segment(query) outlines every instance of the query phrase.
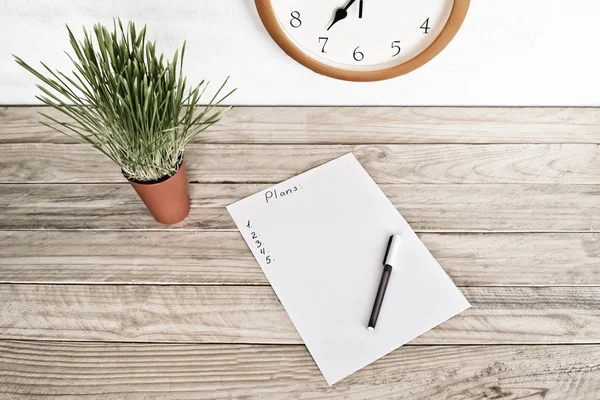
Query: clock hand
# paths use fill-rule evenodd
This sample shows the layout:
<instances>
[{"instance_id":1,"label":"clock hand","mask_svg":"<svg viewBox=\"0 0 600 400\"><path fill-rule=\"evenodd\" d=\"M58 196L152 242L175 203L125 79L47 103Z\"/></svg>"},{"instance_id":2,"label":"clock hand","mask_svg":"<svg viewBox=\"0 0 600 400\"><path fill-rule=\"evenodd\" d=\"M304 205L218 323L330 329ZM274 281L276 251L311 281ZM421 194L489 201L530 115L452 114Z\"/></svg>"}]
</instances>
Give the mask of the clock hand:
<instances>
[{"instance_id":1,"label":"clock hand","mask_svg":"<svg viewBox=\"0 0 600 400\"><path fill-rule=\"evenodd\" d=\"M360 0L359 5L359 18L362 18L363 16L363 0Z\"/></svg>"},{"instance_id":2,"label":"clock hand","mask_svg":"<svg viewBox=\"0 0 600 400\"><path fill-rule=\"evenodd\" d=\"M345 7L337 9L334 18L333 22L331 24L327 29L327 30L331 29L332 26L341 20L345 19L347 16L347 9L356 1L354 0L350 0Z\"/></svg>"}]
</instances>

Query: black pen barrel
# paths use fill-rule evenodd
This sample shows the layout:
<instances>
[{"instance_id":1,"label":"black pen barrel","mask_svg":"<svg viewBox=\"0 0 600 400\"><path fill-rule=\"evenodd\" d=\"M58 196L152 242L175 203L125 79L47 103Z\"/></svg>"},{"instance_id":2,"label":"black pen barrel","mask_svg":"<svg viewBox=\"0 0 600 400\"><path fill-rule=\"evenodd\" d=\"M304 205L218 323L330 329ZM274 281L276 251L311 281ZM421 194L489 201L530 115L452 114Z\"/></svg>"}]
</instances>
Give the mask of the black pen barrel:
<instances>
[{"instance_id":1,"label":"black pen barrel","mask_svg":"<svg viewBox=\"0 0 600 400\"><path fill-rule=\"evenodd\" d=\"M375 328L378 317L383 301L392 269L392 265L385 265L375 300L368 326L370 328Z\"/></svg>"}]
</instances>

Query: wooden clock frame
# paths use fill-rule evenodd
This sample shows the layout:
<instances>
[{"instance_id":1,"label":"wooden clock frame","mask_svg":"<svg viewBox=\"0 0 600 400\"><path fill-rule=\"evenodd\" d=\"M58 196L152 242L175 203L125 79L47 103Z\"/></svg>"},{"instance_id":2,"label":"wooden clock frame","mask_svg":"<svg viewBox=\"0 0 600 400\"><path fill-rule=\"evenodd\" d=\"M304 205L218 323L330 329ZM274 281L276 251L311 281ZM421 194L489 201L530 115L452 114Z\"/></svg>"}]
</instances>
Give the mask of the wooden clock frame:
<instances>
[{"instance_id":1,"label":"wooden clock frame","mask_svg":"<svg viewBox=\"0 0 600 400\"><path fill-rule=\"evenodd\" d=\"M342 80L360 82L378 81L393 78L410 72L424 65L440 53L452 40L462 25L468 11L470 0L455 0L449 17L446 24L437 38L423 51L411 59L401 64L385 69L370 71L356 71L346 70L330 66L317 61L307 55L290 40L278 22L270 0L255 0L256 7L261 20L268 33L272 38L286 54L301 64L319 74Z\"/></svg>"}]
</instances>

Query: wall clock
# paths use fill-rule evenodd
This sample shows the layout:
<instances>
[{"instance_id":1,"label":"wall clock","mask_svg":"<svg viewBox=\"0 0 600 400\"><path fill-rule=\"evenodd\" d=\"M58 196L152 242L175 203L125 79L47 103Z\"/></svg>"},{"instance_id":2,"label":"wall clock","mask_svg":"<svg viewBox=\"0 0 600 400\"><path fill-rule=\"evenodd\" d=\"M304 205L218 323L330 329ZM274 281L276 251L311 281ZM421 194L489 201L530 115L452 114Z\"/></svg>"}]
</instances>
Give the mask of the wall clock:
<instances>
[{"instance_id":1,"label":"wall clock","mask_svg":"<svg viewBox=\"0 0 600 400\"><path fill-rule=\"evenodd\" d=\"M339 79L353 81L374 81L387 79L407 73L427 63L443 50L454 37L465 19L470 0L255 0L257 10L265 28L276 43L291 57L301 64L320 74Z\"/></svg>"}]
</instances>

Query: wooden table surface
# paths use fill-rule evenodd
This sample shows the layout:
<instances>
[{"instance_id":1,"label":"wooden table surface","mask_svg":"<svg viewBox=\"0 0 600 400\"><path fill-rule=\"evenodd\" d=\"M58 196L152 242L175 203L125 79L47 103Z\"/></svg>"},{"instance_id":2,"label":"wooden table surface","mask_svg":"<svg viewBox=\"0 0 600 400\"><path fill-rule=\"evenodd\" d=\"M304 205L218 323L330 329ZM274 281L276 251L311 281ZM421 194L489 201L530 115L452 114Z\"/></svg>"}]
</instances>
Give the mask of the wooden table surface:
<instances>
[{"instance_id":1,"label":"wooden table surface","mask_svg":"<svg viewBox=\"0 0 600 400\"><path fill-rule=\"evenodd\" d=\"M104 398L277 399L600 399L600 237L596 230L600 225L600 109L445 108L234 108L220 123L187 148L192 210L190 216L178 226L163 226L155 222L114 165L94 150L37 124L39 107L0 107L0 398L14 399L44 396L79 399L85 395ZM243 197L352 150L471 302L472 308L329 388L224 208Z\"/></svg>"}]
</instances>

